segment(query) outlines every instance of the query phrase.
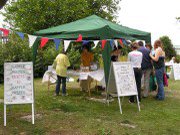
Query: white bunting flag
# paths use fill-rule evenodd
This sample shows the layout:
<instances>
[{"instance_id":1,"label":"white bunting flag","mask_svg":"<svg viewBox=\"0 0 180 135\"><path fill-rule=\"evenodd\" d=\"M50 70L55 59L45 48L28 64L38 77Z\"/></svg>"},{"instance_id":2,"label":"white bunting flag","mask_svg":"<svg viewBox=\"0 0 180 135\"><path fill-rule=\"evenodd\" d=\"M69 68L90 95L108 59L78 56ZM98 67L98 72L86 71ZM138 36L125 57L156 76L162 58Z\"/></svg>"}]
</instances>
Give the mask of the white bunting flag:
<instances>
[{"instance_id":1,"label":"white bunting flag","mask_svg":"<svg viewBox=\"0 0 180 135\"><path fill-rule=\"evenodd\" d=\"M66 52L70 44L71 40L64 40L64 51Z\"/></svg>"},{"instance_id":2,"label":"white bunting flag","mask_svg":"<svg viewBox=\"0 0 180 135\"><path fill-rule=\"evenodd\" d=\"M92 49L95 49L97 46L99 42L99 40L95 40L97 41L93 41L95 45Z\"/></svg>"},{"instance_id":3,"label":"white bunting flag","mask_svg":"<svg viewBox=\"0 0 180 135\"><path fill-rule=\"evenodd\" d=\"M28 34L29 40L29 47L31 48L32 47L34 43L37 38L37 36L29 35Z\"/></svg>"},{"instance_id":4,"label":"white bunting flag","mask_svg":"<svg viewBox=\"0 0 180 135\"><path fill-rule=\"evenodd\" d=\"M116 40L114 40L115 46L118 47L118 41Z\"/></svg>"}]
</instances>

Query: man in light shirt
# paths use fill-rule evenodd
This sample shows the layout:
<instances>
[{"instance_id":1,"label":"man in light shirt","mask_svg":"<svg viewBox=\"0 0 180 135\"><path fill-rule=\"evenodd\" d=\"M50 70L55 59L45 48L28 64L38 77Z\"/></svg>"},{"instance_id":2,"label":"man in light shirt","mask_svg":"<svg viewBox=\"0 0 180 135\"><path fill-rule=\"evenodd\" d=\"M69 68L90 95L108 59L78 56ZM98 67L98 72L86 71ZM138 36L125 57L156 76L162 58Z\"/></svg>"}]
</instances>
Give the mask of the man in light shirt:
<instances>
[{"instance_id":1,"label":"man in light shirt","mask_svg":"<svg viewBox=\"0 0 180 135\"><path fill-rule=\"evenodd\" d=\"M129 60L132 64L134 71L135 77L137 88L139 101L141 101L141 81L142 73L141 66L143 55L142 53L137 50L138 48L138 43L134 42L131 46L132 51L128 54L128 62ZM134 96L131 96L129 100L130 103L134 103Z\"/></svg>"},{"instance_id":2,"label":"man in light shirt","mask_svg":"<svg viewBox=\"0 0 180 135\"><path fill-rule=\"evenodd\" d=\"M70 65L70 63L68 57L67 57L65 52L63 50L62 53L59 54L56 58L53 64L53 68L56 69L57 79L56 89L55 92L55 96L58 96L60 91L60 86L62 82L62 96L66 96L67 95L66 90L66 81L67 73L67 69Z\"/></svg>"}]
</instances>

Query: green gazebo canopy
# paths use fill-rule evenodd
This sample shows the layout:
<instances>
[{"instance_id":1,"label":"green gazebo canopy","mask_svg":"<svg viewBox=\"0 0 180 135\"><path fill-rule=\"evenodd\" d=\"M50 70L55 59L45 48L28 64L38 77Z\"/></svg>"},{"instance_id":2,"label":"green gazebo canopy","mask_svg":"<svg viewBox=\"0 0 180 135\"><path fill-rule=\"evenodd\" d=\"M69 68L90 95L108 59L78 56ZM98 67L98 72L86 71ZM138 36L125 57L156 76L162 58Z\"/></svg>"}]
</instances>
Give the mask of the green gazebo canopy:
<instances>
[{"instance_id":1,"label":"green gazebo canopy","mask_svg":"<svg viewBox=\"0 0 180 135\"><path fill-rule=\"evenodd\" d=\"M128 40L137 40L135 39L144 40L150 43L151 41L151 34L147 32L142 31L130 28L114 23L102 18L95 15L93 15L88 17L69 23L50 28L41 30L34 33L37 34L35 35L52 38L69 39L77 39L80 33L82 35L83 39L90 39L94 40L99 39L99 40L106 39L115 39L124 38ZM106 83L107 85L109 74L109 72L111 61L110 59L112 50L109 42L107 42L102 55L103 55L104 65L105 77ZM37 45L36 44L35 49L37 49ZM34 43L37 44L37 42Z\"/></svg>"},{"instance_id":2,"label":"green gazebo canopy","mask_svg":"<svg viewBox=\"0 0 180 135\"><path fill-rule=\"evenodd\" d=\"M94 15L78 20L77 21L65 24L50 28L42 30L36 32L37 35L49 37L54 38L69 39L73 39L77 38L80 33L83 37L83 39L108 39L123 38L131 40L134 39L139 39L147 41L145 42L150 42L151 40L151 34L147 32L145 32L138 30L130 28L120 25L111 22L95 15Z\"/></svg>"}]
</instances>

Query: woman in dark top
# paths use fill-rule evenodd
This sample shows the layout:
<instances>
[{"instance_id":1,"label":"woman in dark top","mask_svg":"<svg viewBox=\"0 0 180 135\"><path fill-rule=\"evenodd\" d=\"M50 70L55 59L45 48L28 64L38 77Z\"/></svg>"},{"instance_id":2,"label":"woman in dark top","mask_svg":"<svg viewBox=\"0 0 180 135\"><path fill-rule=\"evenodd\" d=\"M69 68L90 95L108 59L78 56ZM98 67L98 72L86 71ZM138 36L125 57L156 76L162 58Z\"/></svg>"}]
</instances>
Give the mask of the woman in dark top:
<instances>
[{"instance_id":1,"label":"woman in dark top","mask_svg":"<svg viewBox=\"0 0 180 135\"><path fill-rule=\"evenodd\" d=\"M151 53L150 56L152 58L154 67L155 69L155 73L157 81L158 87L158 91L156 97L157 100L164 100L165 96L164 91L163 76L165 69L165 62L164 64L165 56L165 52L163 51L162 42L160 40L156 40L154 44L155 55L153 56Z\"/></svg>"}]
</instances>

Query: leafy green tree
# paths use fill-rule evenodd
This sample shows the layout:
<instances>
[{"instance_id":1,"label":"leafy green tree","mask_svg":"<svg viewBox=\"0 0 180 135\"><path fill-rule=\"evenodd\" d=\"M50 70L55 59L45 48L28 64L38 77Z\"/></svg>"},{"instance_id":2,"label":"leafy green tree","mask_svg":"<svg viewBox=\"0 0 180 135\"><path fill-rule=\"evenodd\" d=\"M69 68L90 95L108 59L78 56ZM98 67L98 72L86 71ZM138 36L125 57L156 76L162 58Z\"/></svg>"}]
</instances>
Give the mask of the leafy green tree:
<instances>
[{"instance_id":1,"label":"leafy green tree","mask_svg":"<svg viewBox=\"0 0 180 135\"><path fill-rule=\"evenodd\" d=\"M32 61L32 52L30 48L29 47L27 38L26 38L23 40L19 38L16 34L12 33L9 37L9 41L5 44L0 43L0 82L4 81L3 80L4 68L3 69L4 62L11 62L28 61Z\"/></svg>"},{"instance_id":2,"label":"leafy green tree","mask_svg":"<svg viewBox=\"0 0 180 135\"><path fill-rule=\"evenodd\" d=\"M116 21L116 14L119 8L118 4L120 0L18 0L17 2L13 2L13 0L9 0L8 4L4 8L6 12L2 13L5 18L5 22L9 24L11 29L17 29L25 33L32 34L36 31L47 28L71 22L88 16L94 14L107 19L111 21ZM50 41L43 49L38 49L38 52L35 65L35 76L41 77L49 64L50 66L59 52L62 48L56 52L54 43ZM8 46L4 48L10 50L6 52L3 48L3 52L0 52L0 55L5 55L3 54L7 52L9 61L22 61L33 60L29 59L29 55L31 56L33 52L24 52L20 46L24 46L28 47L28 43L27 38L23 41L17 37L12 38L10 37L7 45ZM82 44L78 46L81 47L79 48L75 48L70 46L68 50L68 54L71 64L71 68L79 68L80 62L80 51ZM95 60L98 60L99 56L99 53L95 51ZM1 57L1 66L3 66L3 62L7 60ZM16 47L12 45L18 43ZM27 48L28 51L31 51L31 49Z\"/></svg>"},{"instance_id":3,"label":"leafy green tree","mask_svg":"<svg viewBox=\"0 0 180 135\"><path fill-rule=\"evenodd\" d=\"M32 48L29 48L29 45L28 38L26 35L23 41L17 34L13 33L11 33L8 38L9 38L7 43L6 44L0 43L0 82L4 81L3 80L3 76L4 72L3 68L4 62L23 62L32 61ZM53 62L59 52L55 48L55 44L51 41L49 41L47 45L42 49L38 48L38 53L34 67L34 73L35 77L42 77L44 73L47 69L50 64L51 66Z\"/></svg>"},{"instance_id":4,"label":"leafy green tree","mask_svg":"<svg viewBox=\"0 0 180 135\"><path fill-rule=\"evenodd\" d=\"M2 13L5 17L5 21L10 24L11 29L12 28L17 28L24 32L31 34L38 30L47 28L67 23L86 17L90 15L95 14L112 21L112 20L116 19L116 15L115 15L119 7L118 6L119 0L19 0L16 2L10 1L5 7L5 11L6 12Z\"/></svg>"},{"instance_id":5,"label":"leafy green tree","mask_svg":"<svg viewBox=\"0 0 180 135\"><path fill-rule=\"evenodd\" d=\"M163 36L159 38L161 39L160 40L162 41L164 50L166 55L166 58L169 59L170 59L174 56L176 56L176 52L174 48L173 49L173 45L170 38L167 36Z\"/></svg>"}]
</instances>

